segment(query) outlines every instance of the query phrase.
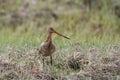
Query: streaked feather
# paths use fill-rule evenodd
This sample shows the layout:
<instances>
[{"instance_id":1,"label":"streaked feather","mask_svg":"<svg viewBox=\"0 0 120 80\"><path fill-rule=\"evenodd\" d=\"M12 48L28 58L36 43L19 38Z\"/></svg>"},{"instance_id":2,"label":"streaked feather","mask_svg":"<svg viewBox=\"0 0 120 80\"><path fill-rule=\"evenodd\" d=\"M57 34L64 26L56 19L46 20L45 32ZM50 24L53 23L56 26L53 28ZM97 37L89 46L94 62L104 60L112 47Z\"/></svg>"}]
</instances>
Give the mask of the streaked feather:
<instances>
[{"instance_id":1,"label":"streaked feather","mask_svg":"<svg viewBox=\"0 0 120 80\"><path fill-rule=\"evenodd\" d=\"M53 53L54 53L56 49L55 50L55 46L51 43L48 47L48 43L44 42L39 46L38 50L40 55L45 56L49 56Z\"/></svg>"}]
</instances>

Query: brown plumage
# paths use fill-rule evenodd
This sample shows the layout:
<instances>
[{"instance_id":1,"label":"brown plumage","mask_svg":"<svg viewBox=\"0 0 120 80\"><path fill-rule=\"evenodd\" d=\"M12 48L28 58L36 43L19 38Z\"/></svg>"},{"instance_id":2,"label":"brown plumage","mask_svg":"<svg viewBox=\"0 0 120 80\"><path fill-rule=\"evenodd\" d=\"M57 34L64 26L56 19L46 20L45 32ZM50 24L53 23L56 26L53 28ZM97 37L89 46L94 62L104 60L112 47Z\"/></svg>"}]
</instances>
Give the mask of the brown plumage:
<instances>
[{"instance_id":1,"label":"brown plumage","mask_svg":"<svg viewBox=\"0 0 120 80\"><path fill-rule=\"evenodd\" d=\"M44 57L50 56L50 61L52 66L52 55L55 51L55 49L56 51L55 46L52 42L52 33L54 33L58 34L58 35L63 37L69 39L69 38L57 32L51 27L50 27L47 32L47 37L45 41L43 42L37 50L39 51L39 56L40 54L43 58L43 67L44 65Z\"/></svg>"}]
</instances>

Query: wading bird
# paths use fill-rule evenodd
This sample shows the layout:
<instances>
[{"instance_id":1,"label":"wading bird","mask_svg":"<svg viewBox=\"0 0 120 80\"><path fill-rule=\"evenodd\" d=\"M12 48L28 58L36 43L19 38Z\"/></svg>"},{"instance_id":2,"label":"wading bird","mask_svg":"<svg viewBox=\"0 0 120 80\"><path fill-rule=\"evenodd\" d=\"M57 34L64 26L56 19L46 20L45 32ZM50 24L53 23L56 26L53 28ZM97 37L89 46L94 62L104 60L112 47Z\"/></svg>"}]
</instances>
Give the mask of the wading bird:
<instances>
[{"instance_id":1,"label":"wading bird","mask_svg":"<svg viewBox=\"0 0 120 80\"><path fill-rule=\"evenodd\" d=\"M71 39L57 32L51 27L50 27L47 32L47 36L45 41L40 45L41 46L37 48L38 52L38 54L42 56L43 64L44 67L44 57L50 56L50 62L52 66L52 55L55 51L55 49L56 51L55 46L52 42L52 33L56 33L58 35L63 37L67 39Z\"/></svg>"}]
</instances>

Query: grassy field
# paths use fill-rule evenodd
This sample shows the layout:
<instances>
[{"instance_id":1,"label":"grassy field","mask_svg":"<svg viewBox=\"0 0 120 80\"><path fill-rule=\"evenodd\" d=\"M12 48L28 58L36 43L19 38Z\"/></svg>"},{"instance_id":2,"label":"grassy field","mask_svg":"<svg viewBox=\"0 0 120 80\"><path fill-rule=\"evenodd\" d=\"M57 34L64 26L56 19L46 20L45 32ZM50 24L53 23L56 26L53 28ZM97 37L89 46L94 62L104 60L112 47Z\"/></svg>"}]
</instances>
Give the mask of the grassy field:
<instances>
[{"instance_id":1,"label":"grassy field","mask_svg":"<svg viewBox=\"0 0 120 80\"><path fill-rule=\"evenodd\" d=\"M114 12L114 4L107 0L106 1L102 0L95 0L99 2L94 3L95 1L93 0L91 6L83 3L83 0L75 0L77 1L69 0L59 0L61 1L53 0L41 0L39 1L35 0L31 0L31 3L26 0L21 3L21 0L15 1L16 0L8 1L6 0L0 3L0 80L119 80L120 78L120 19ZM56 51L53 55L53 65L51 66L49 61L50 61L48 56L45 60L45 67L42 66L42 61L37 53L36 48L45 40L46 36L46 32L49 27L53 27L57 31L71 38L69 40L65 39L54 34L53 35L53 41L56 46Z\"/></svg>"}]
</instances>

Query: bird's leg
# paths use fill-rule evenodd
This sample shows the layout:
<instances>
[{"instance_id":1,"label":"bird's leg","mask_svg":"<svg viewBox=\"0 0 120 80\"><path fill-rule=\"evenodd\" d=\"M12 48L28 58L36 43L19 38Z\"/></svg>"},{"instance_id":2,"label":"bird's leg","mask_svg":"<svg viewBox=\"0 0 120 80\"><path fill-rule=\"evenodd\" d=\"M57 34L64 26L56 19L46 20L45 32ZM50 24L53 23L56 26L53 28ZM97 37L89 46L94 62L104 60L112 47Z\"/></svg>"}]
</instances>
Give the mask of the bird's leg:
<instances>
[{"instance_id":1,"label":"bird's leg","mask_svg":"<svg viewBox=\"0 0 120 80\"><path fill-rule=\"evenodd\" d=\"M50 56L50 62L52 66L52 56Z\"/></svg>"},{"instance_id":2,"label":"bird's leg","mask_svg":"<svg viewBox=\"0 0 120 80\"><path fill-rule=\"evenodd\" d=\"M44 68L44 57L42 57L43 65Z\"/></svg>"}]
</instances>

